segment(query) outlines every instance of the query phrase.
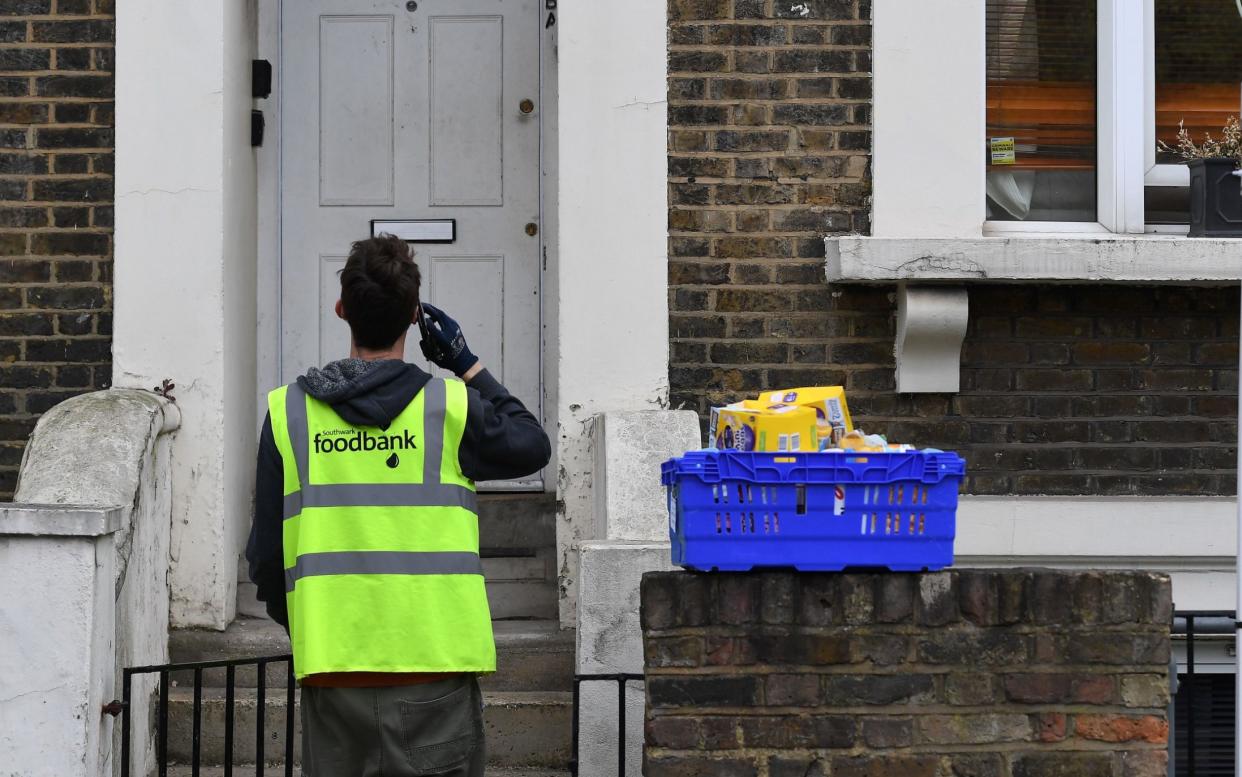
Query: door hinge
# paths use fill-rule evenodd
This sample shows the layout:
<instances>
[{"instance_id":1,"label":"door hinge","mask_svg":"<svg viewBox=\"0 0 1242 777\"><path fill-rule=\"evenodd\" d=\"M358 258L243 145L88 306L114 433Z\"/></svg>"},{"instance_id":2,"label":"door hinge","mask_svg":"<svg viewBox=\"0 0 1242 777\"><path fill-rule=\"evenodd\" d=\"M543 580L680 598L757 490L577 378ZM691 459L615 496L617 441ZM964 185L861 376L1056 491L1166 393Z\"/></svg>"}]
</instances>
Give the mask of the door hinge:
<instances>
[{"instance_id":1,"label":"door hinge","mask_svg":"<svg viewBox=\"0 0 1242 777\"><path fill-rule=\"evenodd\" d=\"M252 60L252 98L267 98L272 92L273 71L270 61L264 60Z\"/></svg>"},{"instance_id":2,"label":"door hinge","mask_svg":"<svg viewBox=\"0 0 1242 777\"><path fill-rule=\"evenodd\" d=\"M251 128L250 130L252 147L259 147L263 144L265 125L265 119L262 111L256 110L252 110L251 117Z\"/></svg>"}]
</instances>

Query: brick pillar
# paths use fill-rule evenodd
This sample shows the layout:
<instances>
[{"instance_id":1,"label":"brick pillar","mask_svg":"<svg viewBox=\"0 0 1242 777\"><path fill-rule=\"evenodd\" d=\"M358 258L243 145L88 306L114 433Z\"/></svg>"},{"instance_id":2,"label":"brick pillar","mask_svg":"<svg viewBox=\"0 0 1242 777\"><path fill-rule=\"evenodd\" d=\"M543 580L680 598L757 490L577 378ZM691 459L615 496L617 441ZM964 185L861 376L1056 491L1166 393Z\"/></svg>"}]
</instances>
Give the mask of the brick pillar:
<instances>
[{"instance_id":1,"label":"brick pillar","mask_svg":"<svg viewBox=\"0 0 1242 777\"><path fill-rule=\"evenodd\" d=\"M648 573L642 580L641 611L647 679L645 777L1161 777L1167 767L1171 594L1168 577L1150 573L956 570L930 574L810 574L770 573L702 575L679 572Z\"/></svg>"}]
</instances>

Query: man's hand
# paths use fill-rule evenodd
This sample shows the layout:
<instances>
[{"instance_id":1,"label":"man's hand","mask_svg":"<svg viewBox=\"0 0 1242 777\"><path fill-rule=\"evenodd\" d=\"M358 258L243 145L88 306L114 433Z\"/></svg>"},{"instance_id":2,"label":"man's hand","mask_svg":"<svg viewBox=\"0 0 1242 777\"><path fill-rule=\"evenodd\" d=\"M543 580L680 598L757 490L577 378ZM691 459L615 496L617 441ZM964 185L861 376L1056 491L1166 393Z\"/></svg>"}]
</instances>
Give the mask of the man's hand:
<instances>
[{"instance_id":1,"label":"man's hand","mask_svg":"<svg viewBox=\"0 0 1242 777\"><path fill-rule=\"evenodd\" d=\"M478 364L478 359L468 348L460 326L454 320L441 310L427 303L422 303L422 309L426 319L426 325L423 329L425 336L419 343L424 355L434 364L459 376L463 376Z\"/></svg>"}]
</instances>

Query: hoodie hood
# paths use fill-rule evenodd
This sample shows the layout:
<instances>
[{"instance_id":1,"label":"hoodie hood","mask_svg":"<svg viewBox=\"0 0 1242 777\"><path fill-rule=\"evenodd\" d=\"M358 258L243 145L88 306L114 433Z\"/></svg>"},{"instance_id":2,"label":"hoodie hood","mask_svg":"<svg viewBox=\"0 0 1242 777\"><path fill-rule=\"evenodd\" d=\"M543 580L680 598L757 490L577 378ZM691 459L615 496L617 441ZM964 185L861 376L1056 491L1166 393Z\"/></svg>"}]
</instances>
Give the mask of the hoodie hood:
<instances>
[{"instance_id":1,"label":"hoodie hood","mask_svg":"<svg viewBox=\"0 0 1242 777\"><path fill-rule=\"evenodd\" d=\"M332 362L321 369L312 368L296 381L309 395L329 404L347 422L354 425L387 428L422 389L431 376L416 366L400 360L377 360L371 361L350 358Z\"/></svg>"}]
</instances>

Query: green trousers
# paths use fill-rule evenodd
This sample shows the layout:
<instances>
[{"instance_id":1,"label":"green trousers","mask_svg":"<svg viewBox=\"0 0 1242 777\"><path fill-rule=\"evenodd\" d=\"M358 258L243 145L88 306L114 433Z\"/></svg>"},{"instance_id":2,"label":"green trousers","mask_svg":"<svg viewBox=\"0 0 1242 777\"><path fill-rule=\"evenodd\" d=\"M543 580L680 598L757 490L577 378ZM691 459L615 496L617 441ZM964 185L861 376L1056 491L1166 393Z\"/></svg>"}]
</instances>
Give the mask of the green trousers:
<instances>
[{"instance_id":1,"label":"green trousers","mask_svg":"<svg viewBox=\"0 0 1242 777\"><path fill-rule=\"evenodd\" d=\"M303 756L302 773L307 777L483 777L485 760L481 693L475 676L469 675L427 684L378 688L342 688L302 687L301 700Z\"/></svg>"}]
</instances>

